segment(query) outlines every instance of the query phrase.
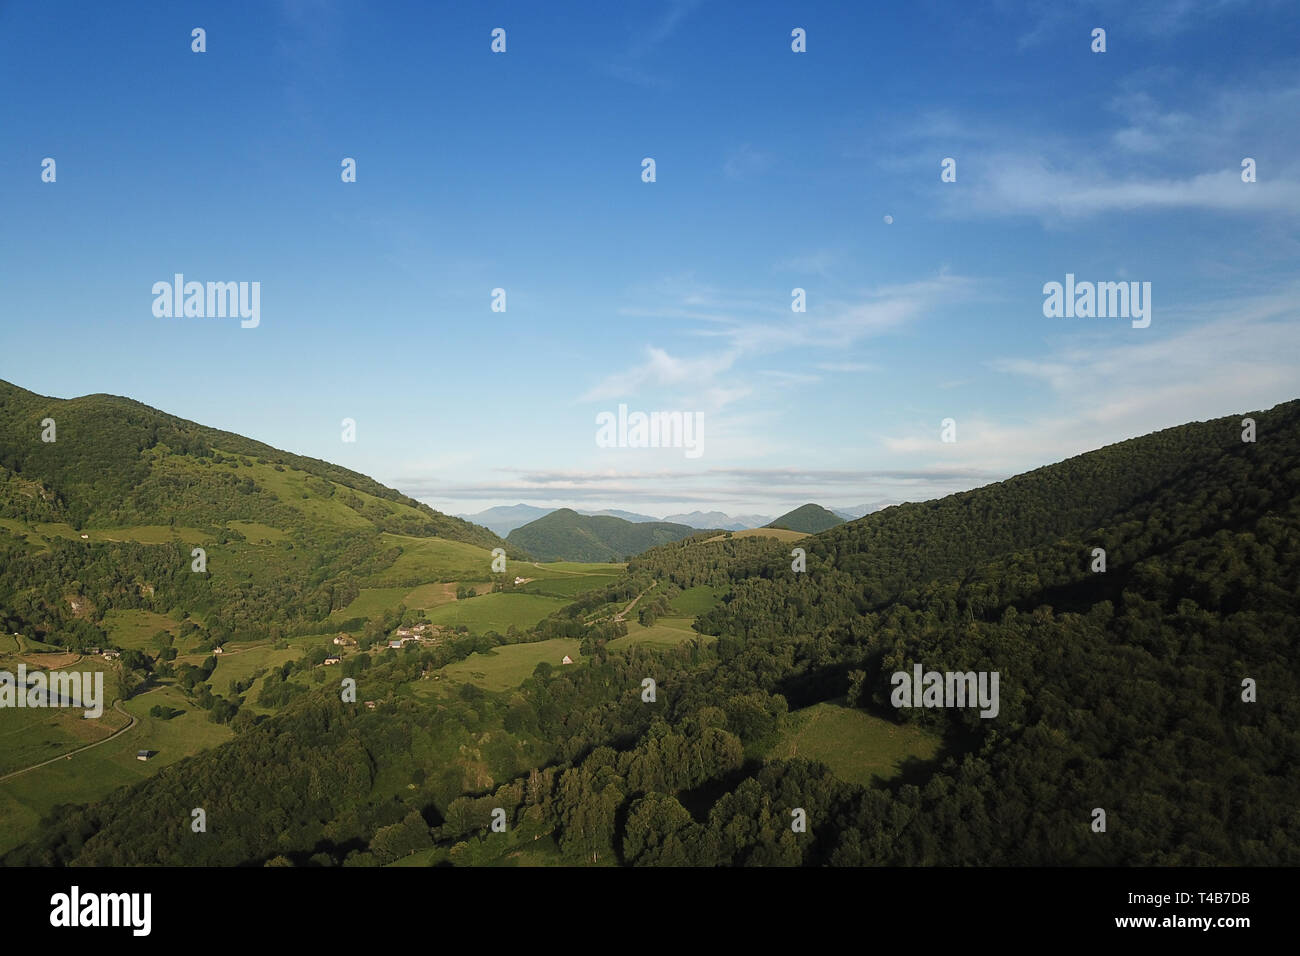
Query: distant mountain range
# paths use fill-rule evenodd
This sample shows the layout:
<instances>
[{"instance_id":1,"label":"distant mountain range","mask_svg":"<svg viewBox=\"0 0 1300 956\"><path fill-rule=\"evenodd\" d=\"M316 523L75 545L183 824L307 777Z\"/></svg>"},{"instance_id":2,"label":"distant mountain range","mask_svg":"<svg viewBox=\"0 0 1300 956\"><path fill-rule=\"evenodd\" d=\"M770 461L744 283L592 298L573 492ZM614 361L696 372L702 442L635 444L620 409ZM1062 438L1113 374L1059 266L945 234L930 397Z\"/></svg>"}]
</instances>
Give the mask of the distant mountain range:
<instances>
[{"instance_id":1,"label":"distant mountain range","mask_svg":"<svg viewBox=\"0 0 1300 956\"><path fill-rule=\"evenodd\" d=\"M505 537L516 529L558 510L573 510L577 515L617 517L632 523L676 523L700 530L737 530L760 527L772 520L768 515L730 515L717 511L704 512L698 511L682 514L669 515L662 518L621 510L611 509L596 511L577 509L562 509L544 508L521 503L513 506L497 506L475 514L461 514L456 517L487 528L499 536Z\"/></svg>"},{"instance_id":2,"label":"distant mountain range","mask_svg":"<svg viewBox=\"0 0 1300 956\"><path fill-rule=\"evenodd\" d=\"M665 516L664 521L684 524L699 529L717 529L733 531L761 527L772 520L771 516L759 515L730 515L717 511L702 512L695 511L688 513Z\"/></svg>"},{"instance_id":3,"label":"distant mountain range","mask_svg":"<svg viewBox=\"0 0 1300 956\"><path fill-rule=\"evenodd\" d=\"M684 524L653 521L634 522L614 515L585 515L571 509L558 509L511 531L506 539L508 543L526 551L540 561L621 562L652 547L692 536L700 530Z\"/></svg>"}]
</instances>

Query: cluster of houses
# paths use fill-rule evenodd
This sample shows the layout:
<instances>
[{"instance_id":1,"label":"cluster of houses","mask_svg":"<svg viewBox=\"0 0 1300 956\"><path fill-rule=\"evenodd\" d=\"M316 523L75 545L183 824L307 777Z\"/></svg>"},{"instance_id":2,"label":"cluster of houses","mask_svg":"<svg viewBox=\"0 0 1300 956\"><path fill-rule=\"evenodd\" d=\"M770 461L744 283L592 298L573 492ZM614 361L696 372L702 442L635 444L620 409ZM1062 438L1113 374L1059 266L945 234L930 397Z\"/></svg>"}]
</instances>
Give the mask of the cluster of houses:
<instances>
[{"instance_id":1,"label":"cluster of houses","mask_svg":"<svg viewBox=\"0 0 1300 956\"><path fill-rule=\"evenodd\" d=\"M408 643L433 644L438 643L438 629L430 624L422 622L409 627L400 627L395 631L393 636L388 642L388 647L394 649L400 649Z\"/></svg>"}]
</instances>

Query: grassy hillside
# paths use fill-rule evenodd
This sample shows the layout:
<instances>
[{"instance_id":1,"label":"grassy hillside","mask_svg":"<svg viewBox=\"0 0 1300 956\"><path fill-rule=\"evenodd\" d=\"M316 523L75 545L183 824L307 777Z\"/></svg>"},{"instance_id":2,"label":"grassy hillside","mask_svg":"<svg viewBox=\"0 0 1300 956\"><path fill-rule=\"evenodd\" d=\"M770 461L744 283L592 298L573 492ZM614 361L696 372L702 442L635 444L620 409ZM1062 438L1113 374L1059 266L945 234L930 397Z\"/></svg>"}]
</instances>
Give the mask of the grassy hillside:
<instances>
[{"instance_id":1,"label":"grassy hillside","mask_svg":"<svg viewBox=\"0 0 1300 956\"><path fill-rule=\"evenodd\" d=\"M781 529L811 534L820 532L844 523L843 519L829 510L813 503L808 503L777 518L766 527L774 529Z\"/></svg>"},{"instance_id":2,"label":"grassy hillside","mask_svg":"<svg viewBox=\"0 0 1300 956\"><path fill-rule=\"evenodd\" d=\"M566 561L599 562L622 561L653 546L699 534L698 530L689 526L664 522L632 522L612 516L584 516L570 509L560 509L510 532L506 540L544 561Z\"/></svg>"},{"instance_id":3,"label":"grassy hillside","mask_svg":"<svg viewBox=\"0 0 1300 956\"><path fill-rule=\"evenodd\" d=\"M516 560L526 556L487 530L441 513L355 472L180 419L125 398L104 395L52 400L0 381L0 573L0 617L8 630L69 647L95 646L108 640L100 624L107 610L142 609L202 621L212 643L278 634L326 622L331 613L350 606L367 587L395 587L461 579L489 581L492 548L505 547ZM203 548L206 567L195 570L193 548ZM53 420L53 434L41 422Z\"/></svg>"},{"instance_id":4,"label":"grassy hillside","mask_svg":"<svg viewBox=\"0 0 1300 956\"><path fill-rule=\"evenodd\" d=\"M378 530L449 538L491 549L503 543L489 530L438 512L366 476L320 460L292 454L239 435L190 422L126 398L100 394L65 400L43 397L0 380L0 466L30 487L12 497L28 499L38 521L47 505L80 530L84 526L118 526L149 522L162 510L179 525L212 526L263 512L283 521L295 519L294 511L355 525L339 508L295 506L293 497L332 499ZM55 441L42 441L44 419L55 421Z\"/></svg>"}]
</instances>

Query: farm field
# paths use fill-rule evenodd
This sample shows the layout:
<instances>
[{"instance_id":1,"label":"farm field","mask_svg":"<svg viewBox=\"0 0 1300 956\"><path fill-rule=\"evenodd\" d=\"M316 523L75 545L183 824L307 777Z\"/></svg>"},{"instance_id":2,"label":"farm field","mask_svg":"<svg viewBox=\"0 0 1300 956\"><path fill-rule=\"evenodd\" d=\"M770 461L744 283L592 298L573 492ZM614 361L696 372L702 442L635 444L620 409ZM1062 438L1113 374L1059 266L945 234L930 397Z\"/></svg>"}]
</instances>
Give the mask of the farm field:
<instances>
[{"instance_id":1,"label":"farm field","mask_svg":"<svg viewBox=\"0 0 1300 956\"><path fill-rule=\"evenodd\" d=\"M604 587L617 580L616 576L599 574L587 575L567 575L537 579L518 587L517 591L529 593L572 598L583 592Z\"/></svg>"},{"instance_id":2,"label":"farm field","mask_svg":"<svg viewBox=\"0 0 1300 956\"><path fill-rule=\"evenodd\" d=\"M544 572L552 572L556 574L581 574L585 575L602 574L616 576L626 568L626 563L596 563L562 562L546 562L528 563L527 567ZM517 572L522 576L527 577L536 575ZM511 562L516 567L520 566L515 562Z\"/></svg>"},{"instance_id":3,"label":"farm field","mask_svg":"<svg viewBox=\"0 0 1300 956\"><path fill-rule=\"evenodd\" d=\"M408 608L421 609L427 609L454 602L456 598L457 582L431 582L416 587L404 594L400 602Z\"/></svg>"},{"instance_id":4,"label":"farm field","mask_svg":"<svg viewBox=\"0 0 1300 956\"><path fill-rule=\"evenodd\" d=\"M489 691L500 691L515 688L532 674L539 662L548 662L559 668L564 656L569 656L576 662L574 666L581 662L578 649L581 642L576 639L556 638L540 642L500 646L488 654L475 653L465 660L447 665L441 671L445 680L461 683L471 683Z\"/></svg>"},{"instance_id":5,"label":"farm field","mask_svg":"<svg viewBox=\"0 0 1300 956\"><path fill-rule=\"evenodd\" d=\"M459 584L474 588L481 598L492 597L492 604L459 611L444 610L441 617L429 616L437 623L459 624L502 632L512 623L523 627L534 623L551 612L558 604L548 606L537 602L497 603L519 597L570 599L581 592L611 584L621 571L621 565L564 563L538 564L510 561L502 578L533 578L510 593L491 595L489 573L491 553L481 548L440 538L421 538L384 534L385 542L403 548L403 553L390 568L371 578L352 602L331 615L341 621L360 617L374 619L402 604L409 609L431 610L457 604L455 593ZM533 610L549 607L538 615ZM504 615L499 608L512 608Z\"/></svg>"},{"instance_id":6,"label":"farm field","mask_svg":"<svg viewBox=\"0 0 1300 956\"><path fill-rule=\"evenodd\" d=\"M533 625L568 603L566 599L531 594L498 592L487 594L434 608L427 613L428 619L435 624L455 626L464 624L472 633L485 633L491 629L504 635L510 626L525 628Z\"/></svg>"},{"instance_id":7,"label":"farm field","mask_svg":"<svg viewBox=\"0 0 1300 956\"><path fill-rule=\"evenodd\" d=\"M128 720L111 707L111 695L115 688L113 682L105 680L103 714L97 719L87 719L82 708L0 708L0 776L59 755L104 738L127 724Z\"/></svg>"},{"instance_id":8,"label":"farm field","mask_svg":"<svg viewBox=\"0 0 1300 956\"><path fill-rule=\"evenodd\" d=\"M768 754L769 759L800 757L825 763L837 777L847 782L868 786L879 785L901 772L901 764L909 758L928 760L934 756L942 742L938 738L915 727L898 725L860 710L829 702L825 702L789 713L779 741Z\"/></svg>"},{"instance_id":9,"label":"farm field","mask_svg":"<svg viewBox=\"0 0 1300 956\"><path fill-rule=\"evenodd\" d=\"M40 821L54 806L63 803L85 803L100 799L113 790L152 775L168 765L231 738L231 729L208 721L208 714L187 701L182 693L166 684L126 702L122 708L137 719L136 726L102 745L7 780L0 781L0 854L30 837ZM187 712L168 721L148 716L148 712L157 703ZM103 720L114 720L117 728L126 722L119 712L106 710ZM137 761L136 754L141 748L157 751L149 761ZM80 740L67 749L85 744Z\"/></svg>"},{"instance_id":10,"label":"farm field","mask_svg":"<svg viewBox=\"0 0 1300 956\"><path fill-rule=\"evenodd\" d=\"M380 618L385 611L395 608L400 604L405 604L409 608L421 606L407 603L406 598L412 589L405 587L392 587L388 588L362 588L355 599L346 606L332 612L331 617L340 621L356 618Z\"/></svg>"}]
</instances>

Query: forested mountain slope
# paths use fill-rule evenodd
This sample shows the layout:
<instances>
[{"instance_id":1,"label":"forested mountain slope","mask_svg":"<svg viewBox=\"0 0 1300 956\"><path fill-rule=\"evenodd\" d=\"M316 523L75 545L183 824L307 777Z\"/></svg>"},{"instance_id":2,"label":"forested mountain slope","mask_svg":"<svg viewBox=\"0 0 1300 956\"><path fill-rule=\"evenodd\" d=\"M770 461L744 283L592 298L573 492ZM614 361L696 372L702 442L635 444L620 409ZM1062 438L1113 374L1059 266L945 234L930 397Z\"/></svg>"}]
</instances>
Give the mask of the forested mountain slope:
<instances>
[{"instance_id":1,"label":"forested mountain slope","mask_svg":"<svg viewBox=\"0 0 1300 956\"><path fill-rule=\"evenodd\" d=\"M328 497L338 494L343 503L379 530L412 535L440 536L488 548L504 543L487 529L441 513L366 476L330 463L289 453L242 436L186 421L126 398L100 394L65 400L43 397L0 380L0 466L21 480L40 483L55 510L77 529L84 526L146 524L173 518L176 524L210 525L233 519L251 520L264 516L302 522L302 512L289 503L265 501L267 490L247 476L212 473L206 466L236 457L304 473L323 482L306 489ZM55 442L41 440L46 418L55 420Z\"/></svg>"},{"instance_id":2,"label":"forested mountain slope","mask_svg":"<svg viewBox=\"0 0 1300 956\"><path fill-rule=\"evenodd\" d=\"M792 572L789 546L761 538L693 539L657 547L630 562L624 580L537 627L536 637L585 630L580 616L656 588L669 601L679 589L709 584L720 600L695 626L717 637L662 649L614 644L618 628L588 628L587 657L574 667L542 664L518 688L495 695L465 687L426 706L402 690L439 662L432 652L387 652L364 674L365 694L389 701L375 711L339 701L336 688L322 687L229 743L91 807L60 811L39 841L12 853L6 863L267 862L368 865L421 849L453 863L489 859L550 835L564 862L715 865L1296 865L1300 850L1300 404L1293 402L1256 414L1258 441L1242 443L1240 415L1158 432L943 501L892 508L806 539L807 572ZM847 783L822 764L769 755L790 710L837 699L892 722L924 725L945 739L940 756L878 786ZM925 670L999 672L998 714L983 719L974 708L897 709L891 703L891 674L921 664ZM183 829L196 792L231 823L192 841ZM298 780L290 805L277 796L280 763ZM508 815L505 835L487 827L497 806ZM807 832L791 829L794 809L807 813ZM440 750L420 744L430 734L446 734ZM647 676L658 684L652 704L642 694Z\"/></svg>"},{"instance_id":3,"label":"forested mountain slope","mask_svg":"<svg viewBox=\"0 0 1300 956\"><path fill-rule=\"evenodd\" d=\"M582 515L571 509L557 510L511 531L506 540L542 561L619 562L656 545L699 534L699 530L689 526L665 522L633 522L613 516Z\"/></svg>"},{"instance_id":4,"label":"forested mountain slope","mask_svg":"<svg viewBox=\"0 0 1300 956\"><path fill-rule=\"evenodd\" d=\"M792 530L811 534L820 532L844 523L844 519L830 511L814 503L808 503L779 517L766 526L771 528Z\"/></svg>"}]
</instances>

